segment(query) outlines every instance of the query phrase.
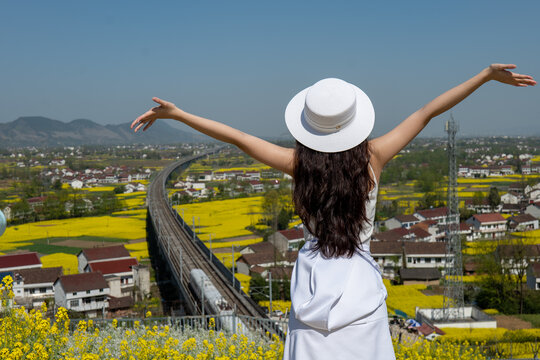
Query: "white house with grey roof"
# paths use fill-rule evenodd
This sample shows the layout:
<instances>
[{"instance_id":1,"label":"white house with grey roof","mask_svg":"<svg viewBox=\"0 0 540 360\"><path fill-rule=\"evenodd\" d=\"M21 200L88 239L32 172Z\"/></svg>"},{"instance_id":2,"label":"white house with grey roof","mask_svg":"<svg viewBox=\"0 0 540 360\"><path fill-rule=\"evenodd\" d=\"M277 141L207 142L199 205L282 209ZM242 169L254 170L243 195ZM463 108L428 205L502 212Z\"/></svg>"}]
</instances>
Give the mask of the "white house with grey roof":
<instances>
[{"instance_id":1,"label":"white house with grey roof","mask_svg":"<svg viewBox=\"0 0 540 360\"><path fill-rule=\"evenodd\" d=\"M389 230L401 227L408 229L412 227L414 225L420 222L418 218L413 215L397 215L385 221L385 225Z\"/></svg>"},{"instance_id":2,"label":"white house with grey roof","mask_svg":"<svg viewBox=\"0 0 540 360\"><path fill-rule=\"evenodd\" d=\"M26 306L27 308L38 307L48 299L54 299L54 282L63 274L62 267L52 267L50 268L37 268L14 270L12 271L13 283L13 291L15 296L15 300L17 304Z\"/></svg>"},{"instance_id":3,"label":"white house with grey roof","mask_svg":"<svg viewBox=\"0 0 540 360\"><path fill-rule=\"evenodd\" d=\"M96 317L105 314L109 306L108 302L108 298L110 291L108 284L102 274L98 272L92 272L79 274L61 276L54 282L54 294L56 306L61 306L67 309L84 313L90 317Z\"/></svg>"}]
</instances>

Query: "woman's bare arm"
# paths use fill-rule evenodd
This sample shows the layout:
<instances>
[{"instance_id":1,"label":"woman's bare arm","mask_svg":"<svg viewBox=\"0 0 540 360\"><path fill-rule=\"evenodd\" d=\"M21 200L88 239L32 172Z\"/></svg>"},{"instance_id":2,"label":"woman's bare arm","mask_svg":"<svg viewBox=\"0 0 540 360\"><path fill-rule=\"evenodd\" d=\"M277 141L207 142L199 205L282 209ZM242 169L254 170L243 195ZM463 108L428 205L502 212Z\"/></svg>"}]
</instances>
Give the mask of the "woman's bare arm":
<instances>
[{"instance_id":1,"label":"woman's bare arm","mask_svg":"<svg viewBox=\"0 0 540 360\"><path fill-rule=\"evenodd\" d=\"M131 124L131 128L135 128L135 133L143 127L143 131L149 128L157 119L164 118L168 118L180 121L196 130L216 139L225 142L235 145L247 154L260 161L274 168L282 171L292 176L293 168L294 149L282 147L271 143L221 123L188 113L176 107L173 103L162 100L158 98L153 98L154 101L160 105L151 109L139 117Z\"/></svg>"},{"instance_id":2,"label":"woman's bare arm","mask_svg":"<svg viewBox=\"0 0 540 360\"><path fill-rule=\"evenodd\" d=\"M482 85L490 80L494 80L519 87L533 86L537 84L531 76L518 74L505 70L515 68L515 65L493 64L470 79L439 96L411 115L392 130L386 134L370 141L372 156L373 154L372 162L378 176L387 162L390 160L414 138L429 122L433 118L452 108L467 97Z\"/></svg>"}]
</instances>

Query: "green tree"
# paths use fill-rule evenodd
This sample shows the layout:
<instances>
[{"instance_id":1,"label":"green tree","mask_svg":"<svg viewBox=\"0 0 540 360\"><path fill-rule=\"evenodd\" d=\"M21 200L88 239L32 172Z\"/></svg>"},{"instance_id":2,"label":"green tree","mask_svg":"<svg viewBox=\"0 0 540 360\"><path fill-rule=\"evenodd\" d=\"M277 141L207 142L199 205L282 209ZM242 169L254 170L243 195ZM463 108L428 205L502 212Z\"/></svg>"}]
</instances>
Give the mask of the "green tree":
<instances>
[{"instance_id":1,"label":"green tree","mask_svg":"<svg viewBox=\"0 0 540 360\"><path fill-rule=\"evenodd\" d=\"M484 193L479 191L480 192L475 192L473 196L473 204L476 205L482 205L484 201L485 198Z\"/></svg>"},{"instance_id":2,"label":"green tree","mask_svg":"<svg viewBox=\"0 0 540 360\"><path fill-rule=\"evenodd\" d=\"M500 203L501 200L500 197L497 187L490 187L488 198L489 205L490 205L492 209L496 208Z\"/></svg>"}]
</instances>

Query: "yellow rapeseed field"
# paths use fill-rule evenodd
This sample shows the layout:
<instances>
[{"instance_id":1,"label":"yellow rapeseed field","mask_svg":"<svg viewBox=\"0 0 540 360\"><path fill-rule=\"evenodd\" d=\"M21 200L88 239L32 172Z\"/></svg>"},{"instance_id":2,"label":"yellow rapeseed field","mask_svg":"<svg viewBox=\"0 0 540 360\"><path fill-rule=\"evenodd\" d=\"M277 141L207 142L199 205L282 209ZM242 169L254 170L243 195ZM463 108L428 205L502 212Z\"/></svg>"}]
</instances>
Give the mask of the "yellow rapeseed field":
<instances>
[{"instance_id":1,"label":"yellow rapeseed field","mask_svg":"<svg viewBox=\"0 0 540 360\"><path fill-rule=\"evenodd\" d=\"M232 258L231 253L214 253L214 254L226 267L231 268L232 268ZM240 252L236 252L236 250L234 254L235 261L235 263L242 254Z\"/></svg>"},{"instance_id":2,"label":"yellow rapeseed field","mask_svg":"<svg viewBox=\"0 0 540 360\"><path fill-rule=\"evenodd\" d=\"M420 290L426 289L426 286L421 284L413 285L392 285L388 279L383 279L384 283L388 292L387 305L388 310L391 311L398 309L405 312L409 317L415 317L416 307L427 308L437 308L442 307L443 301L443 295L436 295L428 296L423 294Z\"/></svg>"},{"instance_id":3,"label":"yellow rapeseed field","mask_svg":"<svg viewBox=\"0 0 540 360\"><path fill-rule=\"evenodd\" d=\"M127 250L129 251L131 256L137 258L138 261L149 258L147 243L146 241L142 242L138 242L136 243L126 244L124 245Z\"/></svg>"},{"instance_id":4,"label":"yellow rapeseed field","mask_svg":"<svg viewBox=\"0 0 540 360\"><path fill-rule=\"evenodd\" d=\"M259 197L251 197L217 201L180 205L175 207L179 214L184 216L186 223L192 225L194 215L198 232L199 218L200 218L201 231L198 235L201 240L205 241L209 241L209 234L212 234L212 239L219 239L249 235L253 234L246 227L257 223L262 216L261 209L263 198Z\"/></svg>"},{"instance_id":5,"label":"yellow rapeseed field","mask_svg":"<svg viewBox=\"0 0 540 360\"><path fill-rule=\"evenodd\" d=\"M272 311L276 311L277 310L281 311L285 314L290 312L291 305L291 301L276 300L272 300ZM259 305L265 307L270 308L270 302L268 301L261 301L260 300Z\"/></svg>"},{"instance_id":6,"label":"yellow rapeseed field","mask_svg":"<svg viewBox=\"0 0 540 360\"><path fill-rule=\"evenodd\" d=\"M240 280L242 290L247 294L249 293L249 288L251 277L251 276L239 273L235 273L235 277L239 282Z\"/></svg>"},{"instance_id":7,"label":"yellow rapeseed field","mask_svg":"<svg viewBox=\"0 0 540 360\"><path fill-rule=\"evenodd\" d=\"M253 239L242 240L232 241L219 241L215 242L213 241L211 245L212 249L225 248L230 248L234 245L235 246L242 247L262 242L264 238L255 238ZM205 242L205 244L209 249L210 247L210 242Z\"/></svg>"},{"instance_id":8,"label":"yellow rapeseed field","mask_svg":"<svg viewBox=\"0 0 540 360\"><path fill-rule=\"evenodd\" d=\"M63 267L63 271L64 275L74 274L78 274L78 261L76 255L61 253L56 253L54 254L46 255L41 257L40 259L43 265L43 268L55 267L59 267L59 266Z\"/></svg>"},{"instance_id":9,"label":"yellow rapeseed field","mask_svg":"<svg viewBox=\"0 0 540 360\"><path fill-rule=\"evenodd\" d=\"M98 187L85 188L83 189L84 191L93 192L107 192L114 191L115 187L113 186L96 186ZM69 188L69 185L68 186Z\"/></svg>"},{"instance_id":10,"label":"yellow rapeseed field","mask_svg":"<svg viewBox=\"0 0 540 360\"><path fill-rule=\"evenodd\" d=\"M61 237L73 238L81 236L91 236L115 238L129 240L142 238L146 237L145 223L144 219L118 217L114 216L100 216L98 217L87 217L45 221L12 226L8 227L0 243L0 251L6 251L13 250L19 247L32 244L29 241L42 238Z\"/></svg>"}]
</instances>

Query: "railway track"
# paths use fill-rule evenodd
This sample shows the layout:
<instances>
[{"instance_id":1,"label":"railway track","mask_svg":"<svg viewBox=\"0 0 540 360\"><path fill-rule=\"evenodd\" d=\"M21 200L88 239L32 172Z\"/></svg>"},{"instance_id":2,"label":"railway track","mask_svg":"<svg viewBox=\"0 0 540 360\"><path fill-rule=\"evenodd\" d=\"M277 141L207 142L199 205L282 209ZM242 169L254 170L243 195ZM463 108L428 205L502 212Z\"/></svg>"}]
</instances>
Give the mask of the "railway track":
<instances>
[{"instance_id":1,"label":"railway track","mask_svg":"<svg viewBox=\"0 0 540 360\"><path fill-rule=\"evenodd\" d=\"M220 268L214 263L217 259L209 260L214 256L207 251L203 251L200 241L183 222L174 209L169 203L165 185L172 172L179 168L184 169L193 161L208 154L204 154L186 158L169 165L159 173L149 186L148 197L148 207L156 234L159 247L167 260L178 284L183 290L191 312L200 314L203 310L198 299L198 294L194 294L190 282L190 272L194 269L202 269L207 275L217 289L238 315L243 315L255 317L267 317L263 310L242 291L235 288L231 282L232 274L226 272L224 267Z\"/></svg>"}]
</instances>

